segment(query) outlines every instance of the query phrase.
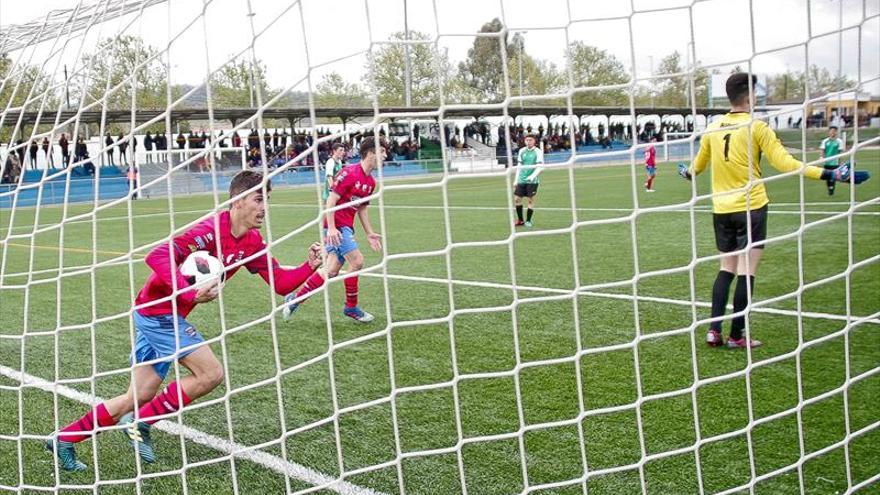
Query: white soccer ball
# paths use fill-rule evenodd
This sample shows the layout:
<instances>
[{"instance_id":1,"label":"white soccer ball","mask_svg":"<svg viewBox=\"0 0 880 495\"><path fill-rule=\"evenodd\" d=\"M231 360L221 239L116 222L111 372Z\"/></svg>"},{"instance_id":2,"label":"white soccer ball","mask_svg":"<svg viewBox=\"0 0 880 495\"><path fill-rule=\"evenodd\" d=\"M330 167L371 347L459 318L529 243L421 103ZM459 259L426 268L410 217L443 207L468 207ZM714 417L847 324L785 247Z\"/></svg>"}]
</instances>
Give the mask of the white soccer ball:
<instances>
[{"instance_id":1,"label":"white soccer ball","mask_svg":"<svg viewBox=\"0 0 880 495\"><path fill-rule=\"evenodd\" d=\"M190 254L180 266L180 273L189 279L190 284L197 285L209 284L216 280L222 283L225 278L225 270L223 264L215 257L206 251L195 251Z\"/></svg>"}]
</instances>

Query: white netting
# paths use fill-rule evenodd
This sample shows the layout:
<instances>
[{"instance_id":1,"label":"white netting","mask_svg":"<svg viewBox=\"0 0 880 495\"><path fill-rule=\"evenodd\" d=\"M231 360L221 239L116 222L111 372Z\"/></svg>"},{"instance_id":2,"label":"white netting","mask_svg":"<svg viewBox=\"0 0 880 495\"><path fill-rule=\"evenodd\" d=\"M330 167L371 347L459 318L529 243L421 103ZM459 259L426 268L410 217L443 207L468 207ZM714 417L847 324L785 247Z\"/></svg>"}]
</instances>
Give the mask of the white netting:
<instances>
[{"instance_id":1,"label":"white netting","mask_svg":"<svg viewBox=\"0 0 880 495\"><path fill-rule=\"evenodd\" d=\"M787 173L764 177L772 199L767 253L746 313L747 333L765 340L765 347L736 354L702 347L716 263L707 178L686 185L675 177L674 164L693 160L706 124L726 109L714 80L738 68L762 75L756 119L767 120L800 160L823 165L816 148L830 122L846 126L840 159L877 174L879 139L870 124L880 79L878 2L786 2L784 6L722 0L598 5L568 0L542 6L527 2L322 2L102 0L12 23L0 16L0 162L5 180L0 195L0 488L17 492L77 489L180 492L499 493L802 493L855 492L877 482L878 404L878 181L858 189L841 184L829 200L822 185ZM236 171L255 167L272 180L274 192L265 220L266 253L286 264L299 264L321 233L323 164L330 142L356 143L382 131L397 142L391 162L379 169L369 211L385 242L360 271L361 300L378 318L361 327L340 315L343 272L285 323L281 301L259 278L242 274L224 287L216 304L200 306L188 319L200 329L224 368L220 387L157 424L158 464L145 464L112 427L76 448L89 471L70 475L42 450L42 440L129 385L135 297L150 273L143 258L208 215L228 208L227 189ZM514 139L536 132L548 154L532 230L513 228ZM660 194L643 195L643 153L656 133ZM686 62L654 65L659 36L679 40ZM525 54L525 40L553 53L546 61ZM762 77L786 66L785 77L768 84ZM69 141L69 158L58 147L62 132ZM175 362L169 381L188 374ZM284 72L283 83L267 79L273 70Z\"/></svg>"}]
</instances>

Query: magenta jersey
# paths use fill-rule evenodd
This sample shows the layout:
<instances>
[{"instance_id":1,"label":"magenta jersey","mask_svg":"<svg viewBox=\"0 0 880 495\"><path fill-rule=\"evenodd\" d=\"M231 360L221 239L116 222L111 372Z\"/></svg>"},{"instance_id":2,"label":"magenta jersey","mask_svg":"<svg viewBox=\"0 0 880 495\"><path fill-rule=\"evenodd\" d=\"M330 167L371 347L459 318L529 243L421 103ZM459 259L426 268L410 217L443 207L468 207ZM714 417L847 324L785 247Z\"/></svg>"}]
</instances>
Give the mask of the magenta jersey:
<instances>
[{"instance_id":1,"label":"magenta jersey","mask_svg":"<svg viewBox=\"0 0 880 495\"><path fill-rule=\"evenodd\" d=\"M336 175L335 184L332 190L341 197L336 205L345 205L373 194L375 187L375 180L371 175L365 173L360 163L355 163L344 168ZM348 227L354 230L354 219L359 208L368 205L369 201L355 204L337 210L334 215L336 228ZM324 227L329 226L325 220Z\"/></svg>"},{"instance_id":2,"label":"magenta jersey","mask_svg":"<svg viewBox=\"0 0 880 495\"><path fill-rule=\"evenodd\" d=\"M656 159L656 148L652 145L645 150L645 165L651 167L655 167Z\"/></svg>"},{"instance_id":3,"label":"magenta jersey","mask_svg":"<svg viewBox=\"0 0 880 495\"><path fill-rule=\"evenodd\" d=\"M227 281L244 265L251 273L258 274L268 283L273 273L276 294L286 295L301 285L313 272L307 261L298 267L290 269L282 268L274 258L269 261L266 255L266 245L258 229L251 229L239 238L232 237L230 211L225 211L207 218L174 239L171 244L173 251L169 250L169 243L163 242L148 253L145 262L153 270L136 299L136 306L147 305L138 309L140 314L147 316L173 314L172 301L168 298L172 293L172 282L176 280L178 290L177 303L178 314L185 318L195 305L196 290L180 290L190 286L187 279L178 271L172 276L171 258L178 268L191 252L204 250L220 260L226 268L225 277ZM256 255L243 265L229 266ZM162 302L150 303L165 298ZM218 250L217 235L220 239Z\"/></svg>"}]
</instances>

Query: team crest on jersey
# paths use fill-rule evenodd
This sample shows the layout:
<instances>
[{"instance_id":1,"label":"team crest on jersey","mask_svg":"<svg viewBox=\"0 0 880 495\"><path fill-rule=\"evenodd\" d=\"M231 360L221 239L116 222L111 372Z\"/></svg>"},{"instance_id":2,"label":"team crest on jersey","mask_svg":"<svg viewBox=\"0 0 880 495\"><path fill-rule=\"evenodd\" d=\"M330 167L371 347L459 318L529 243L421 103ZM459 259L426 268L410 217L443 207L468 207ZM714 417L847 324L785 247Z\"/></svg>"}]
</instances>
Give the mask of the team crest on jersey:
<instances>
[{"instance_id":1,"label":"team crest on jersey","mask_svg":"<svg viewBox=\"0 0 880 495\"><path fill-rule=\"evenodd\" d=\"M192 252L194 252L198 250L198 247L194 244L190 244L186 247Z\"/></svg>"},{"instance_id":2,"label":"team crest on jersey","mask_svg":"<svg viewBox=\"0 0 880 495\"><path fill-rule=\"evenodd\" d=\"M226 260L225 264L228 265L233 263L234 262L236 263L241 261L243 258L245 254L243 250L239 250L237 254L237 255L231 253L226 256Z\"/></svg>"}]
</instances>

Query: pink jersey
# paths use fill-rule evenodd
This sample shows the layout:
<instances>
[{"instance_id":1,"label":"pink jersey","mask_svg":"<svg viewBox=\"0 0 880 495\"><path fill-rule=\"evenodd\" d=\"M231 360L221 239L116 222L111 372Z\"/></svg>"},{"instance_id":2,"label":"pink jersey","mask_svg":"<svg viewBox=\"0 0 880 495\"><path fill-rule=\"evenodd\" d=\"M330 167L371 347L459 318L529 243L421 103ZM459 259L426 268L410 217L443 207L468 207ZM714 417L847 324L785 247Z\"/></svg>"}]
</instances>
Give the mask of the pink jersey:
<instances>
[{"instance_id":1,"label":"pink jersey","mask_svg":"<svg viewBox=\"0 0 880 495\"><path fill-rule=\"evenodd\" d=\"M651 167L655 167L656 151L655 147L652 145L645 150L645 162L646 166Z\"/></svg>"},{"instance_id":2,"label":"pink jersey","mask_svg":"<svg viewBox=\"0 0 880 495\"><path fill-rule=\"evenodd\" d=\"M204 250L221 260L225 267L262 252L246 263L226 270L225 279L230 279L243 265L252 273L257 273L268 283L270 279L270 263L266 255L266 245L258 229L251 229L240 238L232 237L230 211L223 211L218 215L207 218L172 240L173 252L169 252L169 244L165 241L148 253L145 262L153 270L136 299L136 305L143 305L159 299L168 298L172 293L172 280L176 279L179 292L176 299L179 314L185 318L195 305L196 290L180 290L190 286L186 278L178 272L172 275L171 256L178 268L188 255L195 251ZM271 266L276 294L283 295L291 293L315 272L309 266L307 261L298 267L289 269L283 268L272 257ZM138 309L140 315L151 316L173 314L172 301L167 299ZM216 237L219 231L220 246L219 253ZM219 221L219 228L215 228L215 220Z\"/></svg>"},{"instance_id":3,"label":"pink jersey","mask_svg":"<svg viewBox=\"0 0 880 495\"><path fill-rule=\"evenodd\" d=\"M341 197L336 205L344 205L372 195L375 188L375 180L371 175L365 173L360 163L355 163L344 168L337 174L335 184L332 191ZM336 228L348 227L354 230L354 219L359 208L368 205L367 201L337 210L334 215ZM326 219L323 226L328 227Z\"/></svg>"}]
</instances>

